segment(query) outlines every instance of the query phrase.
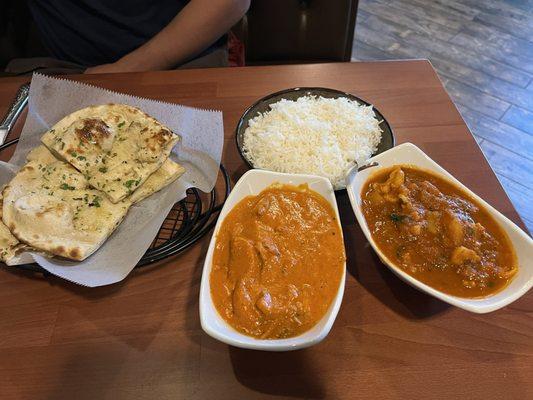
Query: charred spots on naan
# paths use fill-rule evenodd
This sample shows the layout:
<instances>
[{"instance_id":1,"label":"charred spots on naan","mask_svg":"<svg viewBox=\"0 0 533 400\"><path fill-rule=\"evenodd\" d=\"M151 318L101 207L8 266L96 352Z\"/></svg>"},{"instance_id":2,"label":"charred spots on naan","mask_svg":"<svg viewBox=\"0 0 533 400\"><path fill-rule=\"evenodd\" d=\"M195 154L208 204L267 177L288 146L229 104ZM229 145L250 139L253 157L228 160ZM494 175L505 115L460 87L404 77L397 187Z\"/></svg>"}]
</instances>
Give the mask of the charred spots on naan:
<instances>
[{"instance_id":1,"label":"charred spots on naan","mask_svg":"<svg viewBox=\"0 0 533 400\"><path fill-rule=\"evenodd\" d=\"M171 138L173 134L170 130L166 129L163 128L152 134L152 136L158 143L162 145L167 143Z\"/></svg>"},{"instance_id":2,"label":"charred spots on naan","mask_svg":"<svg viewBox=\"0 0 533 400\"><path fill-rule=\"evenodd\" d=\"M82 142L94 144L101 144L103 140L109 138L111 135L110 127L102 120L97 118L89 118L82 120L82 127L75 129L75 134Z\"/></svg>"},{"instance_id":3,"label":"charred spots on naan","mask_svg":"<svg viewBox=\"0 0 533 400\"><path fill-rule=\"evenodd\" d=\"M172 136L172 132L167 129L161 129L151 133L149 137L145 139L147 146L150 151L159 151L159 149L163 147L171 140Z\"/></svg>"},{"instance_id":4,"label":"charred spots on naan","mask_svg":"<svg viewBox=\"0 0 533 400\"><path fill-rule=\"evenodd\" d=\"M81 258L82 256L81 252L79 248L71 248L68 253L69 257L70 257L77 260Z\"/></svg>"},{"instance_id":5,"label":"charred spots on naan","mask_svg":"<svg viewBox=\"0 0 533 400\"><path fill-rule=\"evenodd\" d=\"M65 256L63 255L68 255L64 246L60 245L58 246L53 248L52 251L53 254L60 255Z\"/></svg>"},{"instance_id":6,"label":"charred spots on naan","mask_svg":"<svg viewBox=\"0 0 533 400\"><path fill-rule=\"evenodd\" d=\"M30 172L34 170L34 167L30 165L27 165L22 168L21 168L19 172Z\"/></svg>"}]
</instances>

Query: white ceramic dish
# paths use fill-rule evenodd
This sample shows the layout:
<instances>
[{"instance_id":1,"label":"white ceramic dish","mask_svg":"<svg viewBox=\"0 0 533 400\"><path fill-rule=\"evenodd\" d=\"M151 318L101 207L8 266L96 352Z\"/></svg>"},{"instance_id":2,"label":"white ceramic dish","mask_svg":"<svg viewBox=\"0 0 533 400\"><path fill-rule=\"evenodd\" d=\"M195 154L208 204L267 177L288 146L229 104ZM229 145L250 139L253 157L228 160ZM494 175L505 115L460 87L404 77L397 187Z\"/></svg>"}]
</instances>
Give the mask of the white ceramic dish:
<instances>
[{"instance_id":1,"label":"white ceramic dish","mask_svg":"<svg viewBox=\"0 0 533 400\"><path fill-rule=\"evenodd\" d=\"M256 195L269 186L276 182L296 185L307 183L309 188L319 193L331 204L339 221L339 215L333 188L328 179L322 177L307 175L278 173L261 170L250 170L242 176L235 186L227 199L218 219L207 253L203 269L200 292L200 319L203 330L212 337L230 345L243 348L271 351L285 351L298 349L311 346L318 343L326 337L329 332L338 313L344 292L345 282L345 265L337 294L325 316L310 330L296 337L284 339L270 340L258 339L239 333L226 323L216 310L211 297L210 280L213 253L217 235L221 225L228 213L240 200L249 195Z\"/></svg>"},{"instance_id":2,"label":"white ceramic dish","mask_svg":"<svg viewBox=\"0 0 533 400\"><path fill-rule=\"evenodd\" d=\"M347 189L351 204L359 224L368 240L382 261L399 277L416 288L457 307L476 313L488 313L501 308L516 300L527 292L533 286L533 240L511 221L463 185L456 179L431 159L417 147L410 143L404 143L370 159L369 163L374 161L378 162L379 166L369 168L348 176ZM361 211L361 191L364 184L371 175L380 169L388 167L397 164L411 164L444 176L468 193L487 209L506 232L514 245L518 259L519 269L515 277L507 287L498 293L484 298L470 299L445 294L417 280L398 267L385 256L379 249L372 238L364 217Z\"/></svg>"}]
</instances>

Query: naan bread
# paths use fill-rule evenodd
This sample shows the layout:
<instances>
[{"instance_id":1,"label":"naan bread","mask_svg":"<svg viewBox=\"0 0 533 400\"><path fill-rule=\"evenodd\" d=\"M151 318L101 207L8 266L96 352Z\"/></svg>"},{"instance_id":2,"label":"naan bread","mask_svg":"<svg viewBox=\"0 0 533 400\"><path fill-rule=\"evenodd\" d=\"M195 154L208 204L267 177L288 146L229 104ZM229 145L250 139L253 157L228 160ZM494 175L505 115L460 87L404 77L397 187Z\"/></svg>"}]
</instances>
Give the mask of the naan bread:
<instances>
[{"instance_id":1,"label":"naan bread","mask_svg":"<svg viewBox=\"0 0 533 400\"><path fill-rule=\"evenodd\" d=\"M165 187L181 176L185 171L184 167L168 158L164 162L161 167L148 177L148 178L138 189L125 199L122 202L134 204L139 202ZM45 146L41 145L31 150L27 157L27 161L37 161L44 165L47 165L58 160Z\"/></svg>"},{"instance_id":2,"label":"naan bread","mask_svg":"<svg viewBox=\"0 0 533 400\"><path fill-rule=\"evenodd\" d=\"M115 205L98 191L91 188L84 176L69 164L58 160L46 165L37 160L27 162L3 190L3 222L17 239L39 250L74 260L83 260L95 251L115 229L127 213L130 204L121 202Z\"/></svg>"},{"instance_id":3,"label":"naan bread","mask_svg":"<svg viewBox=\"0 0 533 400\"><path fill-rule=\"evenodd\" d=\"M82 260L94 252L116 228L131 205L138 202L165 187L184 173L183 167L169 159L145 181L143 185L130 196L118 204L113 204L99 192L91 188L83 175L66 163L58 159L44 146L38 146L27 155L28 162L8 185L19 189L10 188L7 193L11 195L11 215L3 220L15 229L16 238L0 220L0 259L9 264L9 259L24 250L35 251L36 249L76 260ZM65 213L52 212L55 206L63 208ZM25 203L29 197L33 201L31 210ZM62 225L57 225L57 219L62 220ZM29 244L20 243L17 237ZM4 208L0 203L0 215ZM43 212L47 207L50 215ZM25 199L17 202L18 197ZM68 213L72 218L64 217Z\"/></svg>"},{"instance_id":4,"label":"naan bread","mask_svg":"<svg viewBox=\"0 0 533 400\"><path fill-rule=\"evenodd\" d=\"M11 233L7 227L2 223L0 223L0 261L5 263L13 257L16 253L18 247L19 247L20 243Z\"/></svg>"},{"instance_id":5,"label":"naan bread","mask_svg":"<svg viewBox=\"0 0 533 400\"><path fill-rule=\"evenodd\" d=\"M59 161L43 144L32 149L27 155L26 158L27 161L36 161L44 165L48 165L57 161Z\"/></svg>"},{"instance_id":6,"label":"naan bread","mask_svg":"<svg viewBox=\"0 0 533 400\"><path fill-rule=\"evenodd\" d=\"M0 195L0 261L9 264L9 262L24 246L17 238L13 236L5 224L1 221L1 217L3 204L3 200Z\"/></svg>"},{"instance_id":7,"label":"naan bread","mask_svg":"<svg viewBox=\"0 0 533 400\"><path fill-rule=\"evenodd\" d=\"M11 265L11 260L18 254L25 250L26 250L27 246L19 241L14 237L6 226L0 220L0 261L8 265Z\"/></svg>"},{"instance_id":8,"label":"naan bread","mask_svg":"<svg viewBox=\"0 0 533 400\"><path fill-rule=\"evenodd\" d=\"M169 159L167 159L158 170L157 170L151 175L148 178L142 185L123 201L133 203L131 204L137 203L165 187L181 176L185 172L185 168L179 164Z\"/></svg>"},{"instance_id":9,"label":"naan bread","mask_svg":"<svg viewBox=\"0 0 533 400\"><path fill-rule=\"evenodd\" d=\"M179 137L157 121L140 110L130 106L118 104L107 104L109 105L94 106L77 111L64 118L42 136L42 141L55 155L71 164L85 176L92 187L102 191L113 203L117 203L133 193L162 165L179 139Z\"/></svg>"}]
</instances>

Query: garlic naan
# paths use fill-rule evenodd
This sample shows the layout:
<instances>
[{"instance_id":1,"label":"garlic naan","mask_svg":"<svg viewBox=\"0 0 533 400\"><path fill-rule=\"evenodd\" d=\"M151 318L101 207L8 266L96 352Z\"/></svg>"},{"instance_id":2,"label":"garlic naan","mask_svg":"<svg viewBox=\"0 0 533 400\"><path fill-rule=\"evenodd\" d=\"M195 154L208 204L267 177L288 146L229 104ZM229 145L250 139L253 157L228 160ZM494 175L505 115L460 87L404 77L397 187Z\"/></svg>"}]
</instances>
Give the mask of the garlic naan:
<instances>
[{"instance_id":1,"label":"garlic naan","mask_svg":"<svg viewBox=\"0 0 533 400\"><path fill-rule=\"evenodd\" d=\"M135 107L118 104L110 104L98 106L91 106L68 115L56 124L42 137L42 141L54 154L70 163L85 176L92 187L101 191L115 204L136 191L167 159L174 145L180 138L156 120Z\"/></svg>"},{"instance_id":2,"label":"garlic naan","mask_svg":"<svg viewBox=\"0 0 533 400\"><path fill-rule=\"evenodd\" d=\"M12 234L4 223L0 219L0 262L1 261L9 265L9 262L25 245L19 242L19 240L15 237ZM0 195L0 218L1 219L3 204L3 200Z\"/></svg>"},{"instance_id":3,"label":"garlic naan","mask_svg":"<svg viewBox=\"0 0 533 400\"><path fill-rule=\"evenodd\" d=\"M112 203L99 191L92 189L83 175L67 163L57 160L48 164L36 160L26 163L3 191L3 222L17 239L39 250L74 260L83 260L95 251L115 229L127 212L129 204L121 202L117 204Z\"/></svg>"},{"instance_id":4,"label":"garlic naan","mask_svg":"<svg viewBox=\"0 0 533 400\"><path fill-rule=\"evenodd\" d=\"M169 159L167 159L158 170L151 174L148 178L140 187L124 200L124 202L137 203L165 187L181 176L185 172L185 168L179 164Z\"/></svg>"},{"instance_id":5,"label":"garlic naan","mask_svg":"<svg viewBox=\"0 0 533 400\"><path fill-rule=\"evenodd\" d=\"M18 253L23 245L14 237L6 226L0 220L0 261L1 261L9 265L10 260Z\"/></svg>"},{"instance_id":6,"label":"garlic naan","mask_svg":"<svg viewBox=\"0 0 533 400\"><path fill-rule=\"evenodd\" d=\"M9 259L24 250L32 251L36 249L76 260L82 260L96 250L114 230L126 214L129 207L163 188L181 176L186 169L169 159L165 160L162 166L148 178L140 188L120 203L113 204L98 191L91 188L84 176L67 163L58 159L44 146L38 146L27 155L28 162L13 179L5 192L11 202L5 206L0 205L0 210L6 210L5 225L0 220L0 260L9 264ZM17 237L12 234L7 226L11 227ZM18 238L25 243L20 243Z\"/></svg>"},{"instance_id":7,"label":"garlic naan","mask_svg":"<svg viewBox=\"0 0 533 400\"><path fill-rule=\"evenodd\" d=\"M134 204L139 202L165 187L181 176L185 171L184 167L168 158L163 162L162 166L149 176L147 180L130 196L123 200L122 202ZM41 145L31 150L27 156L27 161L38 161L43 165L47 165L58 160L45 146Z\"/></svg>"}]
</instances>

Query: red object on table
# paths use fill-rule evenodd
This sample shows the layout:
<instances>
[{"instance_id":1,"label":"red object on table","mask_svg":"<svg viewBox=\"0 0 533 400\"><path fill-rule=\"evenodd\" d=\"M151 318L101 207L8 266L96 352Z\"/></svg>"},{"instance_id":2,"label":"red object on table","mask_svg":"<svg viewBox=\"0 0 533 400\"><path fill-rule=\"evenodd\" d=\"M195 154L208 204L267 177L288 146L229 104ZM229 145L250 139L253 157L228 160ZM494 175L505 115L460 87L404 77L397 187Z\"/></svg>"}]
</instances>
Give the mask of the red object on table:
<instances>
[{"instance_id":1,"label":"red object on table","mask_svg":"<svg viewBox=\"0 0 533 400\"><path fill-rule=\"evenodd\" d=\"M245 66L245 47L242 41L238 39L234 33L230 31L228 34L228 63L230 67L234 67Z\"/></svg>"}]
</instances>

